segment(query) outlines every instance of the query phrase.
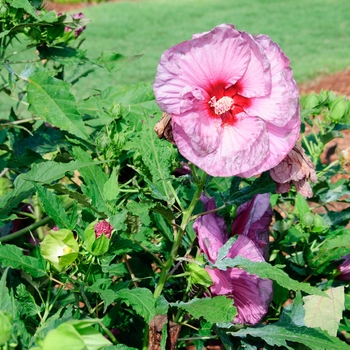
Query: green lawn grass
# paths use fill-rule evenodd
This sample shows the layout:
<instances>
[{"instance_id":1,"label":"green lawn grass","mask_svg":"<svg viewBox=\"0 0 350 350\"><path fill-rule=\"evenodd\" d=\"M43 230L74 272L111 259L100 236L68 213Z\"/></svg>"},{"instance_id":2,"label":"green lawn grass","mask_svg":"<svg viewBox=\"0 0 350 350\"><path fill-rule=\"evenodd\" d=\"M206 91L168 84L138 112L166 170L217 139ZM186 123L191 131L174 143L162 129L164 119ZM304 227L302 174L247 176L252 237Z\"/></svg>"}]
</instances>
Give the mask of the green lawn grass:
<instances>
[{"instance_id":1,"label":"green lawn grass","mask_svg":"<svg viewBox=\"0 0 350 350\"><path fill-rule=\"evenodd\" d=\"M90 56L95 56L104 49L112 49L126 55L144 54L141 58L125 66L120 71L110 74L100 70L83 79L76 88L88 96L94 88L98 89L112 85L136 83L140 81L153 83L160 55L168 48L180 42L191 38L192 34L209 30L221 23L232 23L239 29L254 34L265 33L278 43L290 59L296 80L302 82L322 74L332 73L350 66L350 15L349 0L240 0L148 0L144 1L134 1L105 3L83 9L84 14L92 20L84 34L86 41L85 48Z\"/></svg>"}]
</instances>

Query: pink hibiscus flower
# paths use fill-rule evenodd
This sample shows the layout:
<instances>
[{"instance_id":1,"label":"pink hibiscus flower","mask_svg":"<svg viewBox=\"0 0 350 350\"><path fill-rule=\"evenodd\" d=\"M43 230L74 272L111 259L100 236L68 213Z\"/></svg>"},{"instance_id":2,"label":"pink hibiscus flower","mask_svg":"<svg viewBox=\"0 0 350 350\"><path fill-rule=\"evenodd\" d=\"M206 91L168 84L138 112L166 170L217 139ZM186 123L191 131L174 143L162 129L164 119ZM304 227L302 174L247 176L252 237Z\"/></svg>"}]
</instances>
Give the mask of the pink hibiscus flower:
<instances>
[{"instance_id":1,"label":"pink hibiscus flower","mask_svg":"<svg viewBox=\"0 0 350 350\"><path fill-rule=\"evenodd\" d=\"M289 152L295 144L299 134L300 122L298 95L298 88L293 78L289 60L275 43L266 35L253 36L247 33L236 30L233 25L221 24L209 32L194 35L193 39L179 44L169 49L163 54L159 63L154 85L154 91L157 102L161 109L172 116L172 131L175 142L182 155L212 176L236 176L250 177L276 166Z\"/></svg>"},{"instance_id":2,"label":"pink hibiscus flower","mask_svg":"<svg viewBox=\"0 0 350 350\"><path fill-rule=\"evenodd\" d=\"M206 268L206 269L213 281L210 291L212 295L225 295L233 298L234 304L237 307L238 313L234 320L235 323L248 324L255 324L259 322L266 313L272 298L273 292L272 281L267 279L263 279L251 274L240 268L228 268L225 272L216 268ZM200 249L206 254L211 262L215 263L220 249L228 241L228 237L225 227L225 221L218 215L215 213L204 215L195 220L193 227L197 235ZM233 258L239 255L256 262L264 261L263 257L255 243L245 235L240 235L232 246L227 255L228 258ZM215 203L213 198L211 199L202 196L202 201L204 202L206 210L210 210L215 209Z\"/></svg>"}]
</instances>

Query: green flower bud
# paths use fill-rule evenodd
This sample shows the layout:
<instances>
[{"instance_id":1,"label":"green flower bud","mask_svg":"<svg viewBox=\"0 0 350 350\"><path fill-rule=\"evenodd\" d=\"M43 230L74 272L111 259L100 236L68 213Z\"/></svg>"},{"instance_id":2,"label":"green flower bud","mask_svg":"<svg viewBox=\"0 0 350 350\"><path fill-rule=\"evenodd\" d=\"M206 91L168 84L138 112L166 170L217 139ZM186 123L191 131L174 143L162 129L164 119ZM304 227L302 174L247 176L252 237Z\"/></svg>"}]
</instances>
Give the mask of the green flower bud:
<instances>
[{"instance_id":1,"label":"green flower bud","mask_svg":"<svg viewBox=\"0 0 350 350\"><path fill-rule=\"evenodd\" d=\"M313 225L314 221L314 215L310 212L306 212L301 218L301 223L306 227L311 227Z\"/></svg>"},{"instance_id":2,"label":"green flower bud","mask_svg":"<svg viewBox=\"0 0 350 350\"><path fill-rule=\"evenodd\" d=\"M340 122L342 118L347 116L349 112L349 105L348 100L344 97L339 97L337 98L331 102L330 107L330 112L329 116L331 121L336 123Z\"/></svg>"},{"instance_id":3,"label":"green flower bud","mask_svg":"<svg viewBox=\"0 0 350 350\"><path fill-rule=\"evenodd\" d=\"M40 245L40 250L43 257L47 260L54 266L57 271L61 271L69 266L78 257L79 248L78 244L74 238L73 232L69 230L65 229L60 230L56 231L51 230L49 235L46 235Z\"/></svg>"},{"instance_id":4,"label":"green flower bud","mask_svg":"<svg viewBox=\"0 0 350 350\"><path fill-rule=\"evenodd\" d=\"M11 314L5 311L0 311L0 346L4 345L6 342L10 340L12 332L12 318Z\"/></svg>"},{"instance_id":5,"label":"green flower bud","mask_svg":"<svg viewBox=\"0 0 350 350\"><path fill-rule=\"evenodd\" d=\"M111 342L107 339L93 327L99 321L92 319L88 320L72 320L61 324L55 329L50 330L43 341L41 349L44 350L77 349L93 350L102 349L111 345Z\"/></svg>"},{"instance_id":6,"label":"green flower bud","mask_svg":"<svg viewBox=\"0 0 350 350\"><path fill-rule=\"evenodd\" d=\"M317 214L315 214L314 217L314 219L312 231L315 232L323 232L326 228L326 227L321 216Z\"/></svg>"},{"instance_id":7,"label":"green flower bud","mask_svg":"<svg viewBox=\"0 0 350 350\"><path fill-rule=\"evenodd\" d=\"M313 93L311 93L306 99L304 102L304 108L307 109L312 109L316 107L320 102L319 97L317 94Z\"/></svg>"},{"instance_id":8,"label":"green flower bud","mask_svg":"<svg viewBox=\"0 0 350 350\"><path fill-rule=\"evenodd\" d=\"M198 284L207 287L212 286L213 282L209 274L204 268L199 265L195 263L191 263L187 264L186 269L190 276L190 283L193 284Z\"/></svg>"}]
</instances>

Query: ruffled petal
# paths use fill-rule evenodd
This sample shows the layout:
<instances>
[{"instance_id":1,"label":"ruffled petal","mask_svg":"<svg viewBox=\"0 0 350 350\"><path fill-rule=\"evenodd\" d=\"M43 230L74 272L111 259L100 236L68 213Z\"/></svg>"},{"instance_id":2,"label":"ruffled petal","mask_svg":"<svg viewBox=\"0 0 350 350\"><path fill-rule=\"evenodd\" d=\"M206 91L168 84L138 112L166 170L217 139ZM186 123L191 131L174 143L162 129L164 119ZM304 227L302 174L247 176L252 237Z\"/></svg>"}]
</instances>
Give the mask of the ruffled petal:
<instances>
[{"instance_id":1,"label":"ruffled petal","mask_svg":"<svg viewBox=\"0 0 350 350\"><path fill-rule=\"evenodd\" d=\"M233 287L232 296L233 294L234 304L237 308L238 314L233 322L244 324L249 324L253 325L258 323L267 312L273 296L273 284L271 280L259 278L255 275L250 274L244 270L236 268L227 270L226 278L229 277Z\"/></svg>"},{"instance_id":2,"label":"ruffled petal","mask_svg":"<svg viewBox=\"0 0 350 350\"><path fill-rule=\"evenodd\" d=\"M242 78L238 82L240 89L240 94L245 97L260 97L265 96L270 94L271 88L271 77L270 64L264 50L255 40L250 34L243 32L242 35L249 44L251 51L251 58L248 65L247 69ZM254 114L249 113L247 114L259 116L259 114ZM251 110L248 107L247 111Z\"/></svg>"},{"instance_id":3,"label":"ruffled petal","mask_svg":"<svg viewBox=\"0 0 350 350\"><path fill-rule=\"evenodd\" d=\"M173 119L173 135L180 152L187 159L212 176L228 176L237 175L250 169L261 163L268 153L268 135L265 128L265 123L258 118L248 116L243 113L237 116L237 120L233 126L228 126L221 128L220 141L217 148L212 152L203 156L202 152L198 152L199 146L187 135L182 127Z\"/></svg>"},{"instance_id":4,"label":"ruffled petal","mask_svg":"<svg viewBox=\"0 0 350 350\"><path fill-rule=\"evenodd\" d=\"M241 205L237 210L235 219L232 226L232 234L241 234L246 236L253 241L262 255L267 259L269 250L268 247L269 227L272 217L272 211L270 203L270 194L258 194L251 200Z\"/></svg>"},{"instance_id":5,"label":"ruffled petal","mask_svg":"<svg viewBox=\"0 0 350 350\"><path fill-rule=\"evenodd\" d=\"M237 256L241 256L254 262L260 262L264 261L264 258L257 247L254 242L247 237L242 235L239 235L237 239L232 246L229 251L227 255L228 258L233 258Z\"/></svg>"},{"instance_id":6,"label":"ruffled petal","mask_svg":"<svg viewBox=\"0 0 350 350\"><path fill-rule=\"evenodd\" d=\"M225 231L226 226L223 219L215 213L214 213L201 216L194 221L193 228L197 235L200 249L208 256L209 260L214 263L217 259L218 251L224 244L227 240L227 234ZM207 208L215 207L215 202L213 197L205 203Z\"/></svg>"},{"instance_id":7,"label":"ruffled petal","mask_svg":"<svg viewBox=\"0 0 350 350\"><path fill-rule=\"evenodd\" d=\"M296 143L300 133L300 121L299 108L295 115L283 128L277 127L272 124L266 123L266 127L268 132L269 140L269 152L266 153L266 156L262 163L257 166L256 167L237 175L244 177L250 177L261 173L274 167L281 162L284 158L290 151Z\"/></svg>"},{"instance_id":8,"label":"ruffled petal","mask_svg":"<svg viewBox=\"0 0 350 350\"><path fill-rule=\"evenodd\" d=\"M218 82L224 82L227 88L237 82L243 75L247 68L250 58L250 49L248 44L239 31L238 31L231 25L224 24L216 27L211 31L197 36L193 40L186 41L167 50L162 56L159 63L154 85L154 91L157 102L162 110L170 114L180 114L184 107L189 108L189 101L180 101L187 98L187 91L196 91L190 97L192 98L198 96L201 100L206 92Z\"/></svg>"},{"instance_id":9,"label":"ruffled petal","mask_svg":"<svg viewBox=\"0 0 350 350\"><path fill-rule=\"evenodd\" d=\"M227 279L226 275L226 271L222 271L216 268L212 269L208 268L204 269L208 272L213 282L213 284L210 288L210 292L215 296L220 295L231 295L232 293L232 283Z\"/></svg>"},{"instance_id":10,"label":"ruffled petal","mask_svg":"<svg viewBox=\"0 0 350 350\"><path fill-rule=\"evenodd\" d=\"M277 126L282 127L288 123L292 117L294 118L299 105L299 94L297 85L292 75L292 71L289 66L290 62L276 43L273 43L269 37L264 35L259 35L254 38L264 49L271 66L271 75L272 79L271 86L271 93L264 97L260 97L256 96L252 98L250 106L245 109L248 114L258 116L264 120ZM297 118L300 118L299 114Z\"/></svg>"}]
</instances>

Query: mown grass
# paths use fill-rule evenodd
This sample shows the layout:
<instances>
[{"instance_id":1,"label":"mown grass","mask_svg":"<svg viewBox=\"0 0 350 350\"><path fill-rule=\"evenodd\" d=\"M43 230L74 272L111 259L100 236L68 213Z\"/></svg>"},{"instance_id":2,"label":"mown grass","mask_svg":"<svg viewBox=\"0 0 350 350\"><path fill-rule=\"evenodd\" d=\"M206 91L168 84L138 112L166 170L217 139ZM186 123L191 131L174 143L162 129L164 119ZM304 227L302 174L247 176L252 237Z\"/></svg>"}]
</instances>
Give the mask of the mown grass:
<instances>
[{"instance_id":1,"label":"mown grass","mask_svg":"<svg viewBox=\"0 0 350 350\"><path fill-rule=\"evenodd\" d=\"M147 0L123 2L105 3L83 9L85 15L92 20L84 34L86 41L85 48L90 56L95 56L104 49L115 50L126 55L144 54L141 58L123 67L119 72L108 74L100 69L78 84L77 89L84 87L84 94L90 94L92 89L100 89L111 85L153 81L161 54L169 47L190 38L193 33L207 31L221 23L233 23L239 29L255 34L263 33L268 35L279 44L290 59L296 80L302 82L322 74L331 73L350 66L350 35L349 0L247 0L243 1L231 0Z\"/></svg>"}]
</instances>

